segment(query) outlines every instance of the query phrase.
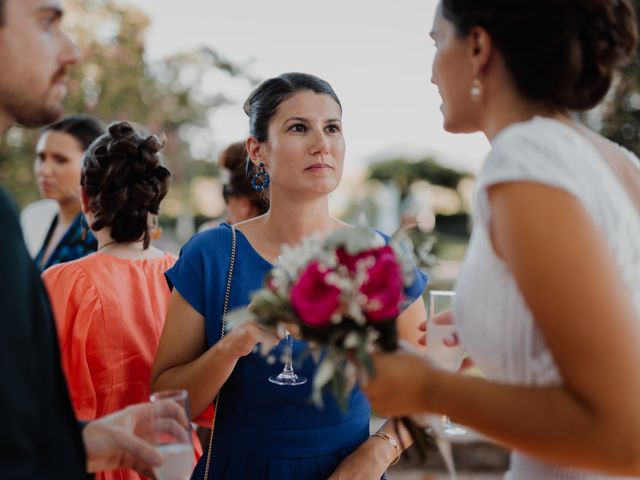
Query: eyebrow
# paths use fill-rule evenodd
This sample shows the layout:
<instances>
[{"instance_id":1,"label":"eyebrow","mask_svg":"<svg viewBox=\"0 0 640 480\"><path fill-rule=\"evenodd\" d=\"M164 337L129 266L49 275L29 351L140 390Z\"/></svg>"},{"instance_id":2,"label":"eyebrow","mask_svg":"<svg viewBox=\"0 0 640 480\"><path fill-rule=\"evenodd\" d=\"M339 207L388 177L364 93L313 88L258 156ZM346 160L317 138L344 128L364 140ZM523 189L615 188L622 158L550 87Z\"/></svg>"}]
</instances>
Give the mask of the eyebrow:
<instances>
[{"instance_id":1,"label":"eyebrow","mask_svg":"<svg viewBox=\"0 0 640 480\"><path fill-rule=\"evenodd\" d=\"M308 122L308 119L307 119L303 117L290 117L286 119L284 123L287 123L291 121L295 121ZM326 120L327 123L337 122L341 122L342 121L338 118L331 118Z\"/></svg>"},{"instance_id":2,"label":"eyebrow","mask_svg":"<svg viewBox=\"0 0 640 480\"><path fill-rule=\"evenodd\" d=\"M54 15L56 19L58 19L62 18L64 14L64 10L60 7L56 6L44 6L37 9L38 13L50 13Z\"/></svg>"}]
</instances>

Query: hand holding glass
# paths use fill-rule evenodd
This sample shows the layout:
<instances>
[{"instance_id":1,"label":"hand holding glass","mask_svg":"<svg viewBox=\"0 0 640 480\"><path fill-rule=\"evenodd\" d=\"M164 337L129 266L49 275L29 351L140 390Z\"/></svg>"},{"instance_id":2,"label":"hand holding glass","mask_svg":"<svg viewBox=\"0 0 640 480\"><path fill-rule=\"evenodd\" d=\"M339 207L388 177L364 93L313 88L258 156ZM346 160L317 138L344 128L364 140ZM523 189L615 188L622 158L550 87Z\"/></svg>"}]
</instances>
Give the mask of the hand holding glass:
<instances>
[{"instance_id":1,"label":"hand holding glass","mask_svg":"<svg viewBox=\"0 0 640 480\"><path fill-rule=\"evenodd\" d=\"M153 469L158 480L189 480L193 469L195 461L190 426L184 426L161 415L156 415L153 419L153 437L155 445L165 458L162 465ZM168 400L174 401L184 409L186 417L190 418L189 411L188 392L184 390L169 390L154 393L149 397L152 403Z\"/></svg>"}]
</instances>

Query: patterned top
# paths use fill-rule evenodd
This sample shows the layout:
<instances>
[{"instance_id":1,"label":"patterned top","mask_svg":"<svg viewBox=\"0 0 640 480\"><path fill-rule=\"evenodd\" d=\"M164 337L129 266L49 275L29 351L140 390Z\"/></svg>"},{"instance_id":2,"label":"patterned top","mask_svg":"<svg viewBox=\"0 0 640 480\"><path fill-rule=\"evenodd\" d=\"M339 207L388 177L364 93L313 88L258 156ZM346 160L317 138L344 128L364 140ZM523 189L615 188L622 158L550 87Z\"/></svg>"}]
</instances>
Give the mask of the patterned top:
<instances>
[{"instance_id":1,"label":"patterned top","mask_svg":"<svg viewBox=\"0 0 640 480\"><path fill-rule=\"evenodd\" d=\"M475 201L474 228L462 271L456 285L457 296L454 309L461 340L482 371L492 380L509 384L531 386L561 385L563 378L530 309L526 303L509 268L493 251L489 234L491 212L487 191L490 186L505 182L528 181L546 185L569 193L581 203L605 239L614 258L639 318L640 308L640 218L631 199L619 182L615 174L596 149L574 129L554 120L537 117L532 120L507 127L494 139L493 148L479 174ZM553 465L516 453L513 457L509 479L590 479L617 478ZM636 157L627 152L631 162L638 164Z\"/></svg>"},{"instance_id":2,"label":"patterned top","mask_svg":"<svg viewBox=\"0 0 640 480\"><path fill-rule=\"evenodd\" d=\"M97 241L89 229L83 214L79 213L71 224L66 232L45 263L43 265L43 258L48 245L58 222L59 217L57 214L53 220L42 246L39 251L34 260L39 269L43 271L49 267L58 264L81 258L97 250Z\"/></svg>"}]
</instances>

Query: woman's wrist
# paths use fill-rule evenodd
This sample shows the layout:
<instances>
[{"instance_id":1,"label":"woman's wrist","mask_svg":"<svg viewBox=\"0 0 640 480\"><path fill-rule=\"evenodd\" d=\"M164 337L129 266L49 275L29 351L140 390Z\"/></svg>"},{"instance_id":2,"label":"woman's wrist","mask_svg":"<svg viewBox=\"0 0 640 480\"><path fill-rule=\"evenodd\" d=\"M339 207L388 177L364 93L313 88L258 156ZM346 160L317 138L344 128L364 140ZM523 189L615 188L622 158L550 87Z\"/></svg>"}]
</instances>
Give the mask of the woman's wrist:
<instances>
[{"instance_id":1,"label":"woman's wrist","mask_svg":"<svg viewBox=\"0 0 640 480\"><path fill-rule=\"evenodd\" d=\"M375 458L380 459L384 461L385 469L389 466L394 465L399 459L402 452L397 439L395 436L387 432L379 431L370 436L370 442L376 450L375 453Z\"/></svg>"}]
</instances>

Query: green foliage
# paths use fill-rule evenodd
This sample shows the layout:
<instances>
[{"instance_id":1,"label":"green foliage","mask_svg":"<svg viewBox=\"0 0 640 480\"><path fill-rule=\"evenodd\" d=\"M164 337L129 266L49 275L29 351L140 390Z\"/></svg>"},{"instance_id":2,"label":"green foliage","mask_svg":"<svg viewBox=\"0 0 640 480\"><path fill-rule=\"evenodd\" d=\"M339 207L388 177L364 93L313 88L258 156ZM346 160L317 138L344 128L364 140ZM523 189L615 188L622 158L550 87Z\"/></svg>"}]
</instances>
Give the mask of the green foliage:
<instances>
[{"instance_id":1,"label":"green foliage","mask_svg":"<svg viewBox=\"0 0 640 480\"><path fill-rule=\"evenodd\" d=\"M624 146L640 157L640 50L638 50L634 61L623 70L617 81L617 85L610 99L606 104L602 113L602 124L600 128L601 133L612 140ZM636 10L640 13L640 0L633 0Z\"/></svg>"},{"instance_id":2,"label":"green foliage","mask_svg":"<svg viewBox=\"0 0 640 480\"><path fill-rule=\"evenodd\" d=\"M371 164L369 172L369 178L381 181L393 181L397 186L400 191L403 198L407 195L410 185L414 182L420 180L425 180L433 184L448 188L455 189L462 178L468 176L468 174L443 166L438 163L432 158L428 158L418 161L411 161L401 158L397 158Z\"/></svg>"}]
</instances>

